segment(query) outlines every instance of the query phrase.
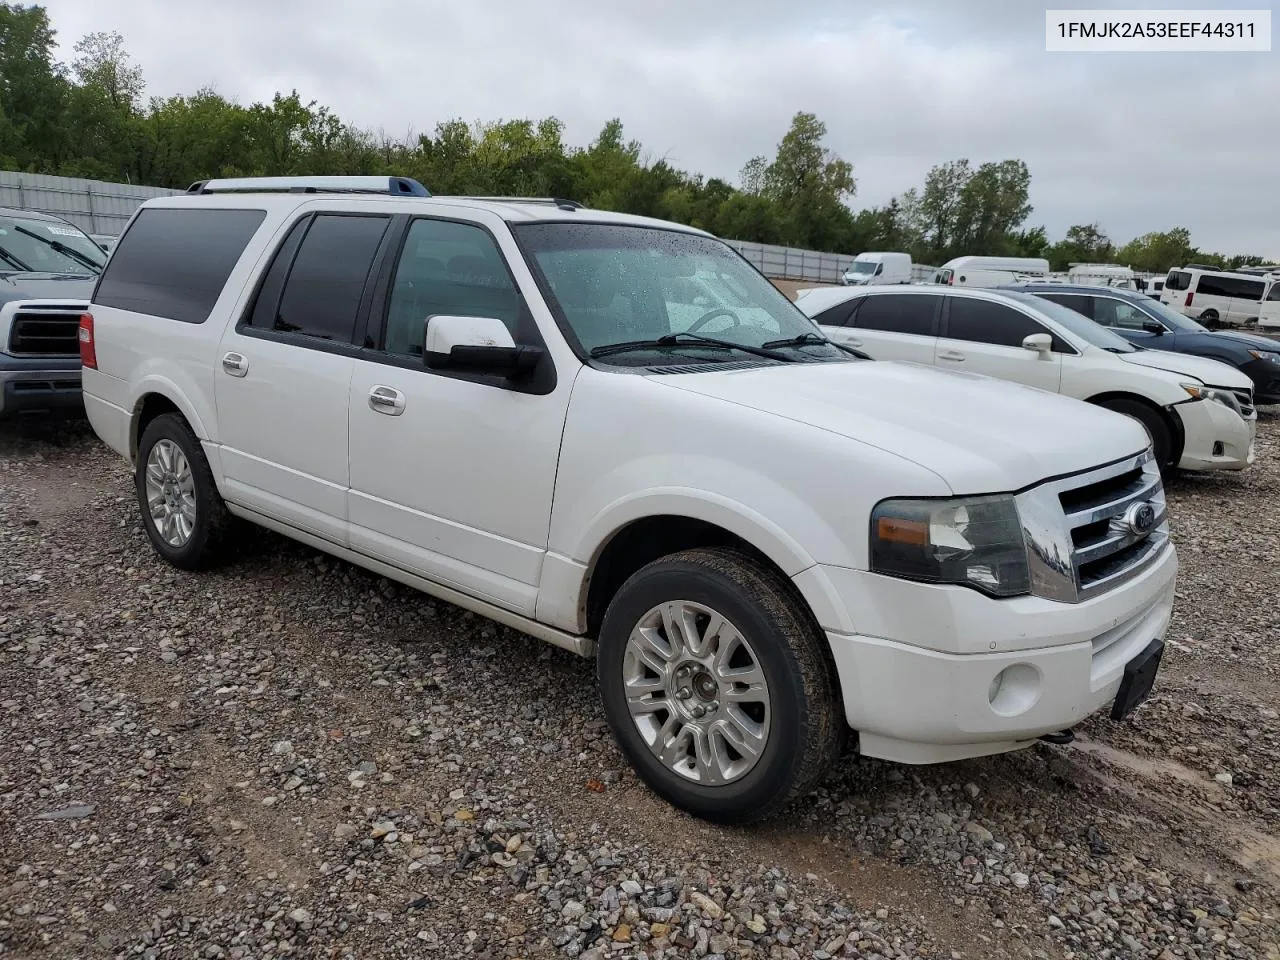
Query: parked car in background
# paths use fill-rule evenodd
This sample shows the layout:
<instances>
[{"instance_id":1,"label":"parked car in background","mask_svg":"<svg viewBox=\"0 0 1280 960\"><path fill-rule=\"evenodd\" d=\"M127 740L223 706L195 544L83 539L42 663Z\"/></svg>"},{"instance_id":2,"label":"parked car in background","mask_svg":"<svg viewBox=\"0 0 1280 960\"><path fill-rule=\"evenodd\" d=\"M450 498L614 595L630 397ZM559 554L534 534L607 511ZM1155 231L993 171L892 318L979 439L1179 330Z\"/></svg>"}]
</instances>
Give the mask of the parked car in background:
<instances>
[{"instance_id":1,"label":"parked car in background","mask_svg":"<svg viewBox=\"0 0 1280 960\"><path fill-rule=\"evenodd\" d=\"M27 211L0 208L0 419L21 415L82 414L80 357L77 336L78 324L106 255L79 229L61 218Z\"/></svg>"},{"instance_id":2,"label":"parked car in background","mask_svg":"<svg viewBox=\"0 0 1280 960\"><path fill-rule=\"evenodd\" d=\"M1105 707L1120 719L1150 692L1171 612L1176 566L1161 481L1145 432L1124 417L1016 385L864 360L837 346L725 242L690 227L558 201L434 196L402 177L218 180L141 205L112 254L81 327L87 414L97 434L132 465L143 528L158 556L185 570L215 563L241 517L596 661L596 679L610 726L641 778L665 799L706 818L739 823L773 814L825 773L851 735L860 754L906 763L936 763L1023 748ZM715 278L738 299L685 311L708 287L689 278ZM204 587L176 580L177 596Z\"/></svg>"},{"instance_id":3,"label":"parked car in background","mask_svg":"<svg viewBox=\"0 0 1280 960\"><path fill-rule=\"evenodd\" d=\"M1113 287L1124 289L1136 289L1134 272L1131 268L1116 264L1074 263L1069 266L1067 274L1067 282L1080 285L1091 285Z\"/></svg>"},{"instance_id":4,"label":"parked car in background","mask_svg":"<svg viewBox=\"0 0 1280 960\"><path fill-rule=\"evenodd\" d=\"M904 361L1005 379L1084 400L1136 418L1147 429L1162 469L1241 470L1253 463L1256 419L1250 379L1232 366L1204 358L1138 348L1108 329L1057 303L1024 292L946 288L923 285L906 287L814 290L795 302L834 339L864 351L878 360Z\"/></svg>"},{"instance_id":5,"label":"parked car in background","mask_svg":"<svg viewBox=\"0 0 1280 960\"><path fill-rule=\"evenodd\" d=\"M847 271L842 276L842 283L846 285L881 285L910 283L912 279L912 261L909 254L890 252L865 252L857 255Z\"/></svg>"},{"instance_id":6,"label":"parked car in background","mask_svg":"<svg viewBox=\"0 0 1280 960\"><path fill-rule=\"evenodd\" d=\"M1136 283L1139 292L1143 293L1147 297L1159 301L1164 285L1165 277L1152 278L1148 277L1146 278L1137 278Z\"/></svg>"},{"instance_id":7,"label":"parked car in background","mask_svg":"<svg viewBox=\"0 0 1280 960\"><path fill-rule=\"evenodd\" d=\"M1261 305L1272 282L1262 277L1191 267L1169 270L1161 296L1161 302L1186 315L1200 320L1203 325L1211 329L1242 326L1257 321L1261 311Z\"/></svg>"},{"instance_id":8,"label":"parked car in background","mask_svg":"<svg viewBox=\"0 0 1280 960\"><path fill-rule=\"evenodd\" d=\"M951 286L995 287L1025 279L1043 279L1050 275L1050 264L1046 259L972 256L964 256L950 260L935 273L934 283Z\"/></svg>"},{"instance_id":9,"label":"parked car in background","mask_svg":"<svg viewBox=\"0 0 1280 960\"><path fill-rule=\"evenodd\" d=\"M1114 331L1137 346L1205 357L1235 366L1253 381L1254 404L1280 404L1280 341L1239 331L1223 330L1213 331L1165 305L1148 297L1127 291L1081 286L1065 287L1033 284L1016 287L1019 291L1033 294L1070 308Z\"/></svg>"},{"instance_id":10,"label":"parked car in background","mask_svg":"<svg viewBox=\"0 0 1280 960\"><path fill-rule=\"evenodd\" d=\"M1259 328L1268 330L1280 329L1280 281L1273 279L1261 304L1259 313L1258 324Z\"/></svg>"}]
</instances>

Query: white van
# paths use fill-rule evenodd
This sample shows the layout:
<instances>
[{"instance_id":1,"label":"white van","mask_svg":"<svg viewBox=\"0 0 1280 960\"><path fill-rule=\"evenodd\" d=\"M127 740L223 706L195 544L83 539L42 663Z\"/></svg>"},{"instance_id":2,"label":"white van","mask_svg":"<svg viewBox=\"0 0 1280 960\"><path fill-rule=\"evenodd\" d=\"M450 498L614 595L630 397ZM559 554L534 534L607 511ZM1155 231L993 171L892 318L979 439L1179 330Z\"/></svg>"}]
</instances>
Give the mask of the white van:
<instances>
[{"instance_id":1,"label":"white van","mask_svg":"<svg viewBox=\"0 0 1280 960\"><path fill-rule=\"evenodd\" d=\"M1070 265L1068 272L1069 283L1080 285L1090 285L1114 287L1124 289L1136 290L1135 273L1130 267L1114 264L1075 263Z\"/></svg>"},{"instance_id":2,"label":"white van","mask_svg":"<svg viewBox=\"0 0 1280 960\"><path fill-rule=\"evenodd\" d=\"M904 284L912 282L912 261L909 254L893 252L864 252L857 255L847 271L842 275L842 283L846 285L869 285Z\"/></svg>"},{"instance_id":3,"label":"white van","mask_svg":"<svg viewBox=\"0 0 1280 960\"><path fill-rule=\"evenodd\" d=\"M1161 302L1199 321L1211 329L1225 326L1238 327L1258 320L1270 281L1261 277L1225 271L1216 271L1188 267L1169 270L1161 297Z\"/></svg>"},{"instance_id":4,"label":"white van","mask_svg":"<svg viewBox=\"0 0 1280 960\"><path fill-rule=\"evenodd\" d=\"M965 256L950 260L939 269L934 279L936 283L959 286L994 287L1013 283L1046 279L1050 273L1050 263L1044 258L1022 258Z\"/></svg>"},{"instance_id":5,"label":"white van","mask_svg":"<svg viewBox=\"0 0 1280 960\"><path fill-rule=\"evenodd\" d=\"M1258 327L1265 329L1280 329L1280 280L1272 278L1264 299L1260 305L1258 320Z\"/></svg>"}]
</instances>

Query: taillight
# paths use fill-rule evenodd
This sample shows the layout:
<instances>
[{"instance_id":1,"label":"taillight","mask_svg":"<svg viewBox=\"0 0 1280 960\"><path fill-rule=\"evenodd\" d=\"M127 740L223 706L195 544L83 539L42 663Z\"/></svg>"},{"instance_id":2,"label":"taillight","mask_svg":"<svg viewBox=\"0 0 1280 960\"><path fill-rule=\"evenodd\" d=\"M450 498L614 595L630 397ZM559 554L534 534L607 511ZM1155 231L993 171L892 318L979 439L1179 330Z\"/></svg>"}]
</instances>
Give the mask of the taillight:
<instances>
[{"instance_id":1,"label":"taillight","mask_svg":"<svg viewBox=\"0 0 1280 960\"><path fill-rule=\"evenodd\" d=\"M1188 308L1192 306L1194 291L1189 290L1186 296L1184 306Z\"/></svg>"},{"instance_id":2,"label":"taillight","mask_svg":"<svg viewBox=\"0 0 1280 960\"><path fill-rule=\"evenodd\" d=\"M94 340L94 319L91 314L87 313L81 315L78 332L78 336L80 355L83 367L97 370L96 348Z\"/></svg>"}]
</instances>

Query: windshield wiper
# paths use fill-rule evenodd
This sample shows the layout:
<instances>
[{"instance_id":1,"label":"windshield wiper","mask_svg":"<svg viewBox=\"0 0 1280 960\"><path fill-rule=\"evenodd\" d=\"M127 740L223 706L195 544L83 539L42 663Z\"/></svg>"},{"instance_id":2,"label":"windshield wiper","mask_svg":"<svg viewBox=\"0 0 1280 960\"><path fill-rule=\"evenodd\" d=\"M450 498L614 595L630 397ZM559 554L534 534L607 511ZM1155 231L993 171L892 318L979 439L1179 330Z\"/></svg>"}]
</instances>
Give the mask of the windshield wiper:
<instances>
[{"instance_id":1,"label":"windshield wiper","mask_svg":"<svg viewBox=\"0 0 1280 960\"><path fill-rule=\"evenodd\" d=\"M813 332L806 332L794 337L769 341L761 345L765 348L778 348L792 346L821 345L830 345L860 359L873 360L871 356L859 350Z\"/></svg>"},{"instance_id":2,"label":"windshield wiper","mask_svg":"<svg viewBox=\"0 0 1280 960\"><path fill-rule=\"evenodd\" d=\"M765 347L756 347L721 339L684 332L676 332L653 339L622 342L598 346L589 351L589 356L594 359L619 353L684 346L704 345L741 351L754 355L783 362L795 362L794 358Z\"/></svg>"},{"instance_id":3,"label":"windshield wiper","mask_svg":"<svg viewBox=\"0 0 1280 960\"><path fill-rule=\"evenodd\" d=\"M15 231L19 232L47 245L56 252L76 261L96 273L101 273L102 265L85 255L59 241L47 239L32 231L25 228L18 224L14 224Z\"/></svg>"},{"instance_id":4,"label":"windshield wiper","mask_svg":"<svg viewBox=\"0 0 1280 960\"><path fill-rule=\"evenodd\" d=\"M14 268L24 271L33 272L31 267L30 267L3 247L0 245L0 257L11 264Z\"/></svg>"}]
</instances>

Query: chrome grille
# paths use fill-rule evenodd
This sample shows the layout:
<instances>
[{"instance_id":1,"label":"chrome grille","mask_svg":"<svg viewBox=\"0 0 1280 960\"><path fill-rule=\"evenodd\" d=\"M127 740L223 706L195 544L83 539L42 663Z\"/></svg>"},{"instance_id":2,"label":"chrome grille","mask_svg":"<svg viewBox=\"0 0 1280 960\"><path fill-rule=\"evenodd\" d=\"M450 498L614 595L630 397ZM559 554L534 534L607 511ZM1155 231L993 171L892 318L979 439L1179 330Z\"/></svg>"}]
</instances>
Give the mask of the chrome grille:
<instances>
[{"instance_id":1,"label":"chrome grille","mask_svg":"<svg viewBox=\"0 0 1280 960\"><path fill-rule=\"evenodd\" d=\"M1169 541L1165 496L1157 464L1150 449L1143 453L1085 473L1043 484L1018 496L1018 506L1023 525L1032 577L1032 593L1050 599L1076 603L1112 589L1141 572L1159 557Z\"/></svg>"}]
</instances>

